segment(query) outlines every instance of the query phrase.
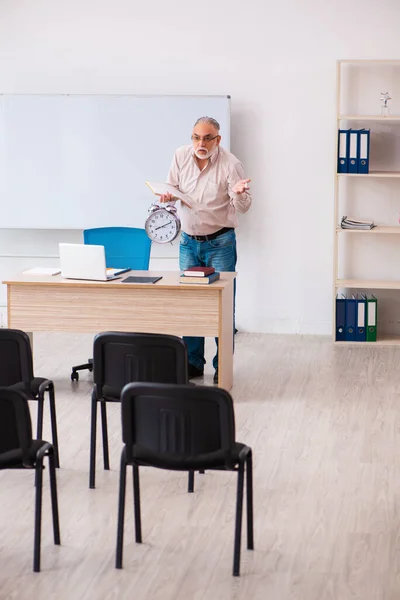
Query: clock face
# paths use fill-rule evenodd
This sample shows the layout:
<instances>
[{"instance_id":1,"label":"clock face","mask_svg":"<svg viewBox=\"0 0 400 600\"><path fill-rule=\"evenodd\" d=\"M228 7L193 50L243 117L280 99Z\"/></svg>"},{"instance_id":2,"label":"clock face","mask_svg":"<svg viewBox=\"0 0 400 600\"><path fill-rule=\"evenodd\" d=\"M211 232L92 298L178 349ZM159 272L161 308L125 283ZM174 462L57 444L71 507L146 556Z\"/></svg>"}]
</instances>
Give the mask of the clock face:
<instances>
[{"instance_id":1,"label":"clock face","mask_svg":"<svg viewBox=\"0 0 400 600\"><path fill-rule=\"evenodd\" d=\"M180 229L179 219L174 214L162 208L154 211L146 220L145 227L147 234L152 241L159 243L165 243L173 241L178 234Z\"/></svg>"}]
</instances>

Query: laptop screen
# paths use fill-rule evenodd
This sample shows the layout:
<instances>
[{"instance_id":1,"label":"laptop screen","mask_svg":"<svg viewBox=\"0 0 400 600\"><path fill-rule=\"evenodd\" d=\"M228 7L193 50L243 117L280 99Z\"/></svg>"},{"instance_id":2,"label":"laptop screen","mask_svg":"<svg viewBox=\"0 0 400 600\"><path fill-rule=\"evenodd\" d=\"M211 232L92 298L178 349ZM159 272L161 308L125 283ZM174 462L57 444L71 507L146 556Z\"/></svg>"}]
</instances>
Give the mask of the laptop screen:
<instances>
[{"instance_id":1,"label":"laptop screen","mask_svg":"<svg viewBox=\"0 0 400 600\"><path fill-rule=\"evenodd\" d=\"M107 280L106 264L105 257L105 251L104 246L96 245L59 243L60 257L60 264L63 277L68 278L75 279L98 280L103 281Z\"/></svg>"}]
</instances>

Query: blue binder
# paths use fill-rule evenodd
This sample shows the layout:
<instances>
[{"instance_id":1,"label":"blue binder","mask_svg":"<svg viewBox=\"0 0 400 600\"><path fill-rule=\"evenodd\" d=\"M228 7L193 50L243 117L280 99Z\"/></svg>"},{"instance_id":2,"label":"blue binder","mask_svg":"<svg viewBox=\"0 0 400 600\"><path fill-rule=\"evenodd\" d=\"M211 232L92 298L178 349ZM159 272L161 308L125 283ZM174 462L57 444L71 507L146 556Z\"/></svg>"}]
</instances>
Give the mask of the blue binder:
<instances>
[{"instance_id":1,"label":"blue binder","mask_svg":"<svg viewBox=\"0 0 400 600\"><path fill-rule=\"evenodd\" d=\"M337 296L336 299L336 338L335 336L336 341L346 341L346 333L345 329L346 325L346 299L344 295L341 297Z\"/></svg>"},{"instance_id":2,"label":"blue binder","mask_svg":"<svg viewBox=\"0 0 400 600\"><path fill-rule=\"evenodd\" d=\"M339 129L338 134L338 158L337 173L348 173L348 145L347 136L348 130L343 129Z\"/></svg>"},{"instance_id":3,"label":"blue binder","mask_svg":"<svg viewBox=\"0 0 400 600\"><path fill-rule=\"evenodd\" d=\"M357 310L356 303L356 299L353 295L352 298L346 298L346 341L356 341L356 314Z\"/></svg>"},{"instance_id":4,"label":"blue binder","mask_svg":"<svg viewBox=\"0 0 400 600\"><path fill-rule=\"evenodd\" d=\"M356 341L363 342L361 341L366 341L366 319L367 311L366 300L364 296L357 296L356 301Z\"/></svg>"},{"instance_id":5,"label":"blue binder","mask_svg":"<svg viewBox=\"0 0 400 600\"><path fill-rule=\"evenodd\" d=\"M347 142L348 146L348 153L347 151L348 159L348 173L358 174L358 145L359 131L351 129L348 132L348 138Z\"/></svg>"},{"instance_id":6,"label":"blue binder","mask_svg":"<svg viewBox=\"0 0 400 600\"><path fill-rule=\"evenodd\" d=\"M358 133L358 148L357 152L358 160L358 174L369 174L369 164L370 142L370 130L365 129L361 129Z\"/></svg>"}]
</instances>

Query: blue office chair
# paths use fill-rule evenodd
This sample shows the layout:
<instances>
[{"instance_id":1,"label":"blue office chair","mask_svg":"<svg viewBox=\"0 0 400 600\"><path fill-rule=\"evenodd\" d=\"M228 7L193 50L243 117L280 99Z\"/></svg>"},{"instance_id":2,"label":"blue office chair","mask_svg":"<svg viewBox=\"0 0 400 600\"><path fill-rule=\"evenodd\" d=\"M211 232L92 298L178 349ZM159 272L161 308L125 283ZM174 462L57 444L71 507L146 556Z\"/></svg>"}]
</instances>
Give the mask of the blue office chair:
<instances>
[{"instance_id":1,"label":"blue office chair","mask_svg":"<svg viewBox=\"0 0 400 600\"><path fill-rule=\"evenodd\" d=\"M108 268L129 268L133 270L148 270L150 258L151 242L144 229L127 227L107 227L103 228L96 228L84 230L84 244L101 245L105 246L106 264ZM72 381L78 381L79 377L78 371L87 369L91 372L93 369L93 359L89 359L87 363L72 367L71 378Z\"/></svg>"}]
</instances>

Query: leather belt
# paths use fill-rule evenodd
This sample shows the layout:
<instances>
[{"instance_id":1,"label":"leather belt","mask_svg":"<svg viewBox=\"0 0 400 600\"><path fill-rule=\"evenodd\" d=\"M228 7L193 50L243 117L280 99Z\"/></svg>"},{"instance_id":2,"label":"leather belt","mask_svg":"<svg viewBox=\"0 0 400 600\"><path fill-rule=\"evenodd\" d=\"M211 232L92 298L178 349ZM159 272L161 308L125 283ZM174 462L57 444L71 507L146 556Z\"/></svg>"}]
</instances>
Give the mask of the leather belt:
<instances>
[{"instance_id":1,"label":"leather belt","mask_svg":"<svg viewBox=\"0 0 400 600\"><path fill-rule=\"evenodd\" d=\"M233 227L225 227L211 234L207 235L195 235L185 234L187 235L192 239L203 242L204 241L208 241L212 240L225 233L234 229Z\"/></svg>"}]
</instances>

